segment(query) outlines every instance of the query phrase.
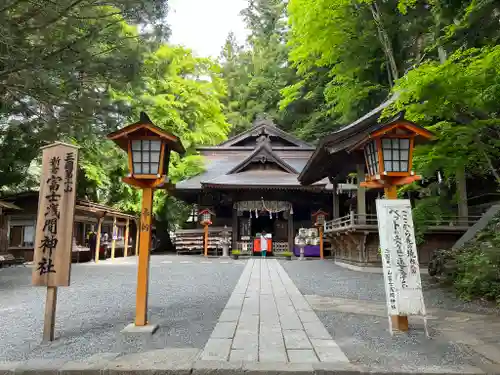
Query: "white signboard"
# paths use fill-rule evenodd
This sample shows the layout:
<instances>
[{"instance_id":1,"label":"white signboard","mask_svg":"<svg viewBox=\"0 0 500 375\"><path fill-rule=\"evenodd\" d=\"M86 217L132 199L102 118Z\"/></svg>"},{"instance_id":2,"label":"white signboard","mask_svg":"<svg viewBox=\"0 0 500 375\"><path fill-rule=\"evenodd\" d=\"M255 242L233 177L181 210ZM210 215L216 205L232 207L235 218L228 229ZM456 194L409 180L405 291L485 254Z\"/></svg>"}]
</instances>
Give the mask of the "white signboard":
<instances>
[{"instance_id":1,"label":"white signboard","mask_svg":"<svg viewBox=\"0 0 500 375\"><path fill-rule=\"evenodd\" d=\"M398 200L376 199L376 205L380 242L388 312L388 316L401 315L425 315L425 309L414 230L410 200Z\"/></svg>"}]
</instances>

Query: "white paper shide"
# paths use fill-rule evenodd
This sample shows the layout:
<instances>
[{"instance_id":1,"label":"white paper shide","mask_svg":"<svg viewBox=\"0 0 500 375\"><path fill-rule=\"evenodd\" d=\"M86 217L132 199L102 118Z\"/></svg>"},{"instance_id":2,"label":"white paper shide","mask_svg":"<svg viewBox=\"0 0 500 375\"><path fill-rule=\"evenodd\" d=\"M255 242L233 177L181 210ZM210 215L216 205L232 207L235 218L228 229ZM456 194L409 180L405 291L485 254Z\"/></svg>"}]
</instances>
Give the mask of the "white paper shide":
<instances>
[{"instance_id":1,"label":"white paper shide","mask_svg":"<svg viewBox=\"0 0 500 375\"><path fill-rule=\"evenodd\" d=\"M425 315L425 310L417 251L410 200L395 200L377 199L376 204L380 241L387 303L388 315Z\"/></svg>"}]
</instances>

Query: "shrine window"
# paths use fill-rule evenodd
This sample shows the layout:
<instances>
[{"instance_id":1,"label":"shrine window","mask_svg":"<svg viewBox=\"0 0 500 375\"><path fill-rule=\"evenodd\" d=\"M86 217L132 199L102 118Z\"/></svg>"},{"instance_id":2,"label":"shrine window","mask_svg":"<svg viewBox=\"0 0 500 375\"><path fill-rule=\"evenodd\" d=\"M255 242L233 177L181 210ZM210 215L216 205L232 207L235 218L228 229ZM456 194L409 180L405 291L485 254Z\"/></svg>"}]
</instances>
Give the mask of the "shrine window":
<instances>
[{"instance_id":1,"label":"shrine window","mask_svg":"<svg viewBox=\"0 0 500 375\"><path fill-rule=\"evenodd\" d=\"M9 247L34 247L35 231L35 221L12 221L9 225Z\"/></svg>"}]
</instances>

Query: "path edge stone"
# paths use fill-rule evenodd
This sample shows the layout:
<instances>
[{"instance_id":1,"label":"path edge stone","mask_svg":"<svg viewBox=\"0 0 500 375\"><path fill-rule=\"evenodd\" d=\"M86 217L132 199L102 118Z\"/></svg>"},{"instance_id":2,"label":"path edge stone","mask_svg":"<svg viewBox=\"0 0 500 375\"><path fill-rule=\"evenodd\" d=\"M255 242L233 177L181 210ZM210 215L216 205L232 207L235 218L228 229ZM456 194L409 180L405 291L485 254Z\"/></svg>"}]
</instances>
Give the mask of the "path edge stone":
<instances>
[{"instance_id":1,"label":"path edge stone","mask_svg":"<svg viewBox=\"0 0 500 375\"><path fill-rule=\"evenodd\" d=\"M326 362L312 363L296 363L250 362L240 361L236 362L193 360L181 367L175 365L171 367L164 363L160 366L149 366L145 363L136 366L119 368L122 360L126 363L127 355L108 361L100 361L99 366L89 366L79 361L68 361L63 365L58 361L43 360L37 361L22 362L0 362L0 375L97 375L118 374L123 375L156 375L163 374L182 375L186 374L195 375L285 375L304 375L308 374L319 375L333 374L338 375L415 375L415 370L395 368L376 368L344 363L330 363ZM483 375L487 373L476 367L466 366L460 369L451 369L447 367L418 370L418 375ZM54 367L48 366L51 361ZM500 375L500 370L495 373Z\"/></svg>"}]
</instances>

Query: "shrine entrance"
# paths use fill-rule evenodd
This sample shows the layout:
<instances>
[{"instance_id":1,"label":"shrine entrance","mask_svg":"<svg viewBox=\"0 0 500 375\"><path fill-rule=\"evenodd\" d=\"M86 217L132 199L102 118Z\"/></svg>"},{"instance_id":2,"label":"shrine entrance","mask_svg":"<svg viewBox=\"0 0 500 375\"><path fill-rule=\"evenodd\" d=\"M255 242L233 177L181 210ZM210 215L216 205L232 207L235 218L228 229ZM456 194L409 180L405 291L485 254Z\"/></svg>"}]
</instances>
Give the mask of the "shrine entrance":
<instances>
[{"instance_id":1,"label":"shrine entrance","mask_svg":"<svg viewBox=\"0 0 500 375\"><path fill-rule=\"evenodd\" d=\"M241 248L244 252L248 251L256 255L260 254L260 246L261 234L266 233L268 240L268 254L285 251L290 248L290 243L293 243L293 210L291 202L281 201L265 201L262 199L254 201L239 201L234 203L236 218L239 230L235 233L237 248Z\"/></svg>"},{"instance_id":2,"label":"shrine entrance","mask_svg":"<svg viewBox=\"0 0 500 375\"><path fill-rule=\"evenodd\" d=\"M251 236L254 237L259 233L263 233L264 232L270 234L274 237L275 237L274 229L275 223L276 218L270 218L269 215L263 215L256 218L252 218L251 221Z\"/></svg>"}]
</instances>

